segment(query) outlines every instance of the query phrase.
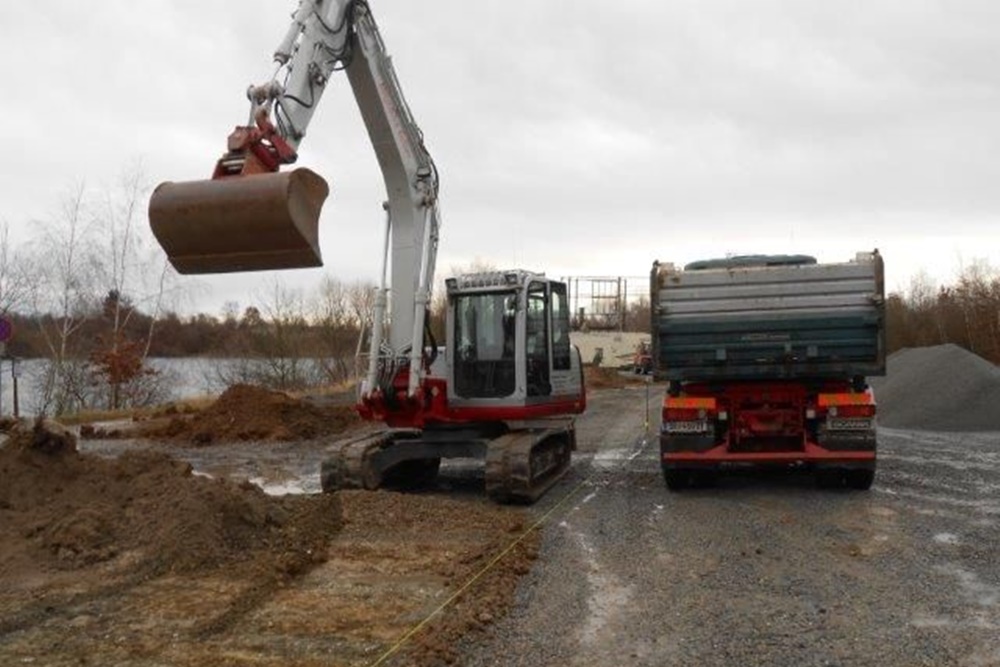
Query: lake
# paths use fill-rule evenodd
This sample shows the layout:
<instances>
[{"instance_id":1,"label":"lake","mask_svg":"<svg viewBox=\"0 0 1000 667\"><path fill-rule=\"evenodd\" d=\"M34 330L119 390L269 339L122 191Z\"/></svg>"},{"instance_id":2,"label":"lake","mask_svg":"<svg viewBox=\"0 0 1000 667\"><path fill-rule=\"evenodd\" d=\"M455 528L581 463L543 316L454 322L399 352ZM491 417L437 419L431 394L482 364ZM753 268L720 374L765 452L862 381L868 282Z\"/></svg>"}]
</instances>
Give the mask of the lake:
<instances>
[{"instance_id":1,"label":"lake","mask_svg":"<svg viewBox=\"0 0 1000 667\"><path fill-rule=\"evenodd\" d=\"M232 377L245 361L240 359L187 357L183 358L153 358L148 360L150 366L160 372L169 394L165 402L194 397L219 395L228 385L225 377ZM44 378L45 360L29 359L16 362L20 375L18 379L18 400L20 416L35 416L40 410L41 394ZM12 363L10 359L1 359L0 364L0 415L12 415L14 406L14 383L12 375Z\"/></svg>"}]
</instances>

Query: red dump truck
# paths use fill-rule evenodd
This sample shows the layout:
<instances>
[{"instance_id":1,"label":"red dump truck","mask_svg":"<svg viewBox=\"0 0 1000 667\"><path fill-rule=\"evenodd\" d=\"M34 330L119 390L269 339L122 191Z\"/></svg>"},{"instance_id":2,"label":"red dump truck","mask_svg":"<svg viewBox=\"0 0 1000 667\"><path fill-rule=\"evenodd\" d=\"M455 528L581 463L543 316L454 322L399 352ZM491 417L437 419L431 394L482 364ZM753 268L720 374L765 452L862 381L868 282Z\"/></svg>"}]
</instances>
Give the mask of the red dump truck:
<instances>
[{"instance_id":1,"label":"red dump truck","mask_svg":"<svg viewBox=\"0 0 1000 667\"><path fill-rule=\"evenodd\" d=\"M807 255L757 255L693 262L680 269L669 263L654 262L651 274L652 353L655 379L668 381L662 406L660 439L661 461L666 485L671 491L712 483L720 471L734 466L759 465L807 467L815 471L820 486L870 489L876 468L876 404L866 378L885 374L885 301L882 257L877 251L858 253L854 259L843 263L820 263Z\"/></svg>"}]
</instances>

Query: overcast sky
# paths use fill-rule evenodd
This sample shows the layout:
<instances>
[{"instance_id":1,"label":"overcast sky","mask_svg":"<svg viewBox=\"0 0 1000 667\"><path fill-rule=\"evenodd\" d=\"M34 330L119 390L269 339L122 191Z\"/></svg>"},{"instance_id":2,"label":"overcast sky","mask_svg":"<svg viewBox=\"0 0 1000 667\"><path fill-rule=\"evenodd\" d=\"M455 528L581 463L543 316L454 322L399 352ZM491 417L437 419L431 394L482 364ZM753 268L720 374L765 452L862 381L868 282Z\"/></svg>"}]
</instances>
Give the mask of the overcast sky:
<instances>
[{"instance_id":1,"label":"overcast sky","mask_svg":"<svg viewBox=\"0 0 1000 667\"><path fill-rule=\"evenodd\" d=\"M793 251L836 262L877 246L885 258L889 289L905 288L920 269L939 283L951 282L960 266L983 258L1000 268L1000 4L992 0L876 0L832 2L828 0L533 0L370 0L406 95L441 173L443 214L438 276L477 261L544 271L551 276L646 276L653 259L679 262L728 254ZM35 220L53 216L62 198L80 183L97 190L110 186L127 166L141 160L150 183L208 177L232 127L246 121L246 85L262 82L272 73L271 56L297 3L290 0L101 0L0 3L0 54L5 66L0 215L19 239ZM285 283L311 289L325 272L341 280L377 279L384 186L346 78L333 80L300 148L300 163L324 175L333 187L319 230L326 268L281 273ZM201 278L197 306L215 312L227 300L246 305L267 274Z\"/></svg>"}]
</instances>

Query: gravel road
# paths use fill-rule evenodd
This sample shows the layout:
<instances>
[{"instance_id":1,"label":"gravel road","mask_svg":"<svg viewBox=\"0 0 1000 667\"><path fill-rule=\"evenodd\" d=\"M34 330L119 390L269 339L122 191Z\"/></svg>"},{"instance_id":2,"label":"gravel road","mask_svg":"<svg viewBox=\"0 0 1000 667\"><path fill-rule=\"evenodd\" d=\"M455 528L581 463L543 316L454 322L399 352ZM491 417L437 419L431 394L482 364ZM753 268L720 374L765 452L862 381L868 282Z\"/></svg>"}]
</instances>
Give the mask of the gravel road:
<instances>
[{"instance_id":1,"label":"gravel road","mask_svg":"<svg viewBox=\"0 0 1000 667\"><path fill-rule=\"evenodd\" d=\"M547 515L539 560L521 585L513 611L483 635L467 639L459 664L474 666L499 665L817 665L1000 665L1000 434L953 434L881 429L879 474L871 492L820 491L808 475L744 474L724 477L718 487L669 495L660 477L656 436L659 387L650 388L651 427L644 429L647 389L635 386L591 394L591 409L579 420L579 450L568 478L531 510L538 518Z\"/></svg>"}]
</instances>

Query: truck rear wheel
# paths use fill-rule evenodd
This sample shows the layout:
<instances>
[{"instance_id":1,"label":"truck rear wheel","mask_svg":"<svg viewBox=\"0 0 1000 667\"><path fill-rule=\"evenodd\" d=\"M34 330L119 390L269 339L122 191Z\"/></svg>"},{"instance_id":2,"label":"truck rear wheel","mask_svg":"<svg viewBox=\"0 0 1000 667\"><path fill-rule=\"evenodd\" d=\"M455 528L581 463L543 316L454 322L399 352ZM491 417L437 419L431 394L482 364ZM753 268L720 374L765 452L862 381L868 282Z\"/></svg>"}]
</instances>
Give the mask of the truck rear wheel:
<instances>
[{"instance_id":1,"label":"truck rear wheel","mask_svg":"<svg viewBox=\"0 0 1000 667\"><path fill-rule=\"evenodd\" d=\"M854 490L869 490L874 480L875 472L874 468L852 468L848 469L834 468L820 470L816 473L818 487L825 489L841 489L845 487Z\"/></svg>"},{"instance_id":2,"label":"truck rear wheel","mask_svg":"<svg viewBox=\"0 0 1000 667\"><path fill-rule=\"evenodd\" d=\"M842 488L844 484L844 471L837 469L821 469L816 472L816 483L819 488L824 489L833 489Z\"/></svg>"},{"instance_id":3,"label":"truck rear wheel","mask_svg":"<svg viewBox=\"0 0 1000 667\"><path fill-rule=\"evenodd\" d=\"M691 473L686 470L671 468L664 466L663 471L664 480L669 491L674 492L679 492L689 487L691 483Z\"/></svg>"},{"instance_id":4,"label":"truck rear wheel","mask_svg":"<svg viewBox=\"0 0 1000 667\"><path fill-rule=\"evenodd\" d=\"M716 486L718 483L718 472L714 469L703 469L690 472L692 486L696 488L707 488Z\"/></svg>"},{"instance_id":5,"label":"truck rear wheel","mask_svg":"<svg viewBox=\"0 0 1000 667\"><path fill-rule=\"evenodd\" d=\"M857 490L869 490L873 483L875 475L875 470L871 469L854 469L845 472L846 483L849 488Z\"/></svg>"}]
</instances>

